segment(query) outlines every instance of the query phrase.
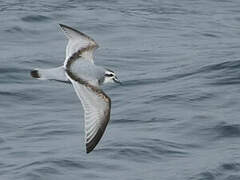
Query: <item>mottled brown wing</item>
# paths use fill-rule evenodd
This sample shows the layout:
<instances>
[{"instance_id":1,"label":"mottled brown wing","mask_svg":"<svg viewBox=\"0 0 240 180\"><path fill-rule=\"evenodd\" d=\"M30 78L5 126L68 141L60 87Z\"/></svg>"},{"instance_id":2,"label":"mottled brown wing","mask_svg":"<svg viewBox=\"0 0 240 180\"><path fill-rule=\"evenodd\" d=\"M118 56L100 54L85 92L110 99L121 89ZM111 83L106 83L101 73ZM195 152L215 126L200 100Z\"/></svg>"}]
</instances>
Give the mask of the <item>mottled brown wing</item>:
<instances>
[{"instance_id":1,"label":"mottled brown wing","mask_svg":"<svg viewBox=\"0 0 240 180\"><path fill-rule=\"evenodd\" d=\"M92 151L98 143L103 135L110 118L111 102L110 98L100 89L87 83L87 82L80 80L82 79L75 80L70 77L70 81L71 81L78 96L81 101L82 105L84 109L85 128L85 132L86 152L88 153Z\"/></svg>"},{"instance_id":2,"label":"mottled brown wing","mask_svg":"<svg viewBox=\"0 0 240 180\"><path fill-rule=\"evenodd\" d=\"M98 45L93 39L81 32L68 26L61 24L60 25L60 26L68 39L68 43L66 47L66 56L64 64L66 65L69 60L75 56L74 59L76 59L79 57L81 57L90 61L93 63L93 54L95 50L99 47Z\"/></svg>"}]
</instances>

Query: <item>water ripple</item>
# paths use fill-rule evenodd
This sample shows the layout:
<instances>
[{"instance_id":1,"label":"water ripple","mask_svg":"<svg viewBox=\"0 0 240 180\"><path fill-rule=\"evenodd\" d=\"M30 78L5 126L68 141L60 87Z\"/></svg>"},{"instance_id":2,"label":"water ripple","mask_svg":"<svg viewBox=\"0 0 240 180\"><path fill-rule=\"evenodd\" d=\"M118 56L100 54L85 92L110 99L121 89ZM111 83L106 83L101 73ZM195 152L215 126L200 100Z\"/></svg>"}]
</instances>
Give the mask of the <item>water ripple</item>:
<instances>
[{"instance_id":1,"label":"water ripple","mask_svg":"<svg viewBox=\"0 0 240 180\"><path fill-rule=\"evenodd\" d=\"M21 18L23 20L21 21L30 22L42 22L51 20L52 19L48 17L43 15L27 15L29 16L25 16Z\"/></svg>"},{"instance_id":2,"label":"water ripple","mask_svg":"<svg viewBox=\"0 0 240 180\"><path fill-rule=\"evenodd\" d=\"M191 180L213 180L217 179L228 180L238 180L240 177L238 173L240 169L239 167L239 163L224 163L220 165L220 166L215 169L210 170L203 172L200 173L188 179Z\"/></svg>"},{"instance_id":3,"label":"water ripple","mask_svg":"<svg viewBox=\"0 0 240 180\"><path fill-rule=\"evenodd\" d=\"M139 162L158 161L161 159L168 157L184 157L188 155L188 154L185 150L185 148L189 148L188 145L183 145L171 142L164 141L157 139L142 139L141 142L128 144L113 143L110 145L98 150L99 151L104 154L105 154L111 158L115 159L116 158L127 159L133 161ZM113 148L108 148L111 147Z\"/></svg>"}]
</instances>

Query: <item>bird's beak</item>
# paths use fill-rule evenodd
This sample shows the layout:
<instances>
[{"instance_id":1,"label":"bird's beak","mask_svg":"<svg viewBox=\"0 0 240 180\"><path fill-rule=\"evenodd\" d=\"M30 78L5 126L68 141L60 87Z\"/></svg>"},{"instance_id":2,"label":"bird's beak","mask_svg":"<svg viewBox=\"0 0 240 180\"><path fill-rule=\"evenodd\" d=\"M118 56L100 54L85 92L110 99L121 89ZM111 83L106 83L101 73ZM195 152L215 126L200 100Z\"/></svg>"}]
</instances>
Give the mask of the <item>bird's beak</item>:
<instances>
[{"instance_id":1,"label":"bird's beak","mask_svg":"<svg viewBox=\"0 0 240 180\"><path fill-rule=\"evenodd\" d=\"M113 79L114 82L119 84L122 85L122 83L117 79L119 78L115 77Z\"/></svg>"}]
</instances>

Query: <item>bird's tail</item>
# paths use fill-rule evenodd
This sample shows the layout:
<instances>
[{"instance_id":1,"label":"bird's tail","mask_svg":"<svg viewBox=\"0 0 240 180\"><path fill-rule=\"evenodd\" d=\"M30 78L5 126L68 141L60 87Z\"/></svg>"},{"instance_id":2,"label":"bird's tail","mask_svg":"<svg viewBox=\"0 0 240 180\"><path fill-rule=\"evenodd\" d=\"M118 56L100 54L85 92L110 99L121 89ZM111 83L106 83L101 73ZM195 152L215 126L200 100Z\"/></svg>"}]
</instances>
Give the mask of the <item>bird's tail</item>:
<instances>
[{"instance_id":1,"label":"bird's tail","mask_svg":"<svg viewBox=\"0 0 240 180\"><path fill-rule=\"evenodd\" d=\"M31 71L31 76L38 79L43 80L52 80L59 81L68 82L68 79L65 74L65 70L64 70L63 66L60 66L60 67L48 69L35 69Z\"/></svg>"}]
</instances>

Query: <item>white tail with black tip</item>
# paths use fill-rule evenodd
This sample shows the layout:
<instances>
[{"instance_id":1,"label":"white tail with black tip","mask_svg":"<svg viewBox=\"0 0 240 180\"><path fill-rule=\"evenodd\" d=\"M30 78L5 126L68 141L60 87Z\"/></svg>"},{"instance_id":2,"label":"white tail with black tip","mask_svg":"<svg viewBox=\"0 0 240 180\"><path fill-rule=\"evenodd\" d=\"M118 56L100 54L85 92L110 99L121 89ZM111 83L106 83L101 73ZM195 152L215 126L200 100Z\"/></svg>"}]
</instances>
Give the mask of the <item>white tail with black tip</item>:
<instances>
[{"instance_id":1,"label":"white tail with black tip","mask_svg":"<svg viewBox=\"0 0 240 180\"><path fill-rule=\"evenodd\" d=\"M60 67L48 69L35 69L31 71L31 76L38 79L43 80L53 80L57 81L68 82L68 79L65 74L65 70L64 70L63 66L60 66Z\"/></svg>"}]
</instances>

